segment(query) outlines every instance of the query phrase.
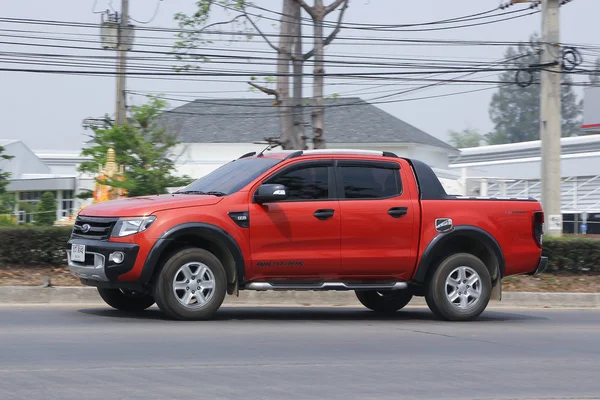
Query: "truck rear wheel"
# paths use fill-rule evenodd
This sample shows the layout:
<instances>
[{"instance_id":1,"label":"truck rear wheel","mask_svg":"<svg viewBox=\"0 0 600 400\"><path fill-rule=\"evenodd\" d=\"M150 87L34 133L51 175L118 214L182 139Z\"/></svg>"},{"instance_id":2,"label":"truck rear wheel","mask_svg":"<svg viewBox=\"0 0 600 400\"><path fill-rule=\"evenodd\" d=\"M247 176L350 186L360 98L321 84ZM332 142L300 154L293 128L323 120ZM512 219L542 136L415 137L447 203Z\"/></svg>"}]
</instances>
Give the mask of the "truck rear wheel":
<instances>
[{"instance_id":1,"label":"truck rear wheel","mask_svg":"<svg viewBox=\"0 0 600 400\"><path fill-rule=\"evenodd\" d=\"M119 289L97 288L99 294L104 301L110 306L118 310L130 312L135 312L142 311L152 306L155 302L154 298L149 295L123 289Z\"/></svg>"},{"instance_id":2,"label":"truck rear wheel","mask_svg":"<svg viewBox=\"0 0 600 400\"><path fill-rule=\"evenodd\" d=\"M411 300L413 296L412 292L408 290L391 290L387 291L365 290L357 290L355 293L359 301L366 307L376 312L389 313L395 312L406 306Z\"/></svg>"},{"instance_id":3,"label":"truck rear wheel","mask_svg":"<svg viewBox=\"0 0 600 400\"><path fill-rule=\"evenodd\" d=\"M453 321L464 321L476 319L485 309L489 302L492 288L490 274L486 266L479 258L467 253L458 253L450 256L443 261L431 276L426 288L425 299L430 309L438 318Z\"/></svg>"},{"instance_id":4,"label":"truck rear wheel","mask_svg":"<svg viewBox=\"0 0 600 400\"><path fill-rule=\"evenodd\" d=\"M155 286L155 297L157 305L169 317L182 320L203 320L210 319L220 307L225 298L227 283L225 270L218 258L208 251L198 248L186 248L177 252L168 259L159 274Z\"/></svg>"}]
</instances>

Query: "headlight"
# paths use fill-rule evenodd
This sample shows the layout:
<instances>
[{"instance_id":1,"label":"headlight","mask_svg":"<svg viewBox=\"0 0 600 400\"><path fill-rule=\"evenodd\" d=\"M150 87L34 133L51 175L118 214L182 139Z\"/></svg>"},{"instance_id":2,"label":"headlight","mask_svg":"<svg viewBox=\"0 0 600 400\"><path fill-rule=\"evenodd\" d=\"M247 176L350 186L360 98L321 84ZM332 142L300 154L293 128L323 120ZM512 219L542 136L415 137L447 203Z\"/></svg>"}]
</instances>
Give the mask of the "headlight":
<instances>
[{"instance_id":1,"label":"headlight","mask_svg":"<svg viewBox=\"0 0 600 400\"><path fill-rule=\"evenodd\" d=\"M156 220L156 216L150 216L146 217L128 218L123 218L119 219L113 229L111 236L114 237L122 237L138 233L143 231L150 227L152 223Z\"/></svg>"}]
</instances>

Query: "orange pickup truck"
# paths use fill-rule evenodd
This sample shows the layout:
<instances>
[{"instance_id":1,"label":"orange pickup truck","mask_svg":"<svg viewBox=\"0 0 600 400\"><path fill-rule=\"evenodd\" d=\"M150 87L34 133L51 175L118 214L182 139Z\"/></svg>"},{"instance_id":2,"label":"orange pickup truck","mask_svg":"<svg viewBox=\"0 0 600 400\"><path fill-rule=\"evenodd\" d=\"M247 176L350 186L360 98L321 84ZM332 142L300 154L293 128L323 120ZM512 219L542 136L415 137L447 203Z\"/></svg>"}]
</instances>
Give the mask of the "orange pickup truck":
<instances>
[{"instance_id":1,"label":"orange pickup truck","mask_svg":"<svg viewBox=\"0 0 600 400\"><path fill-rule=\"evenodd\" d=\"M430 167L422 162L386 152L347 150L307 150L252 153L226 164L175 193L118 200L88 206L79 213L67 249L70 270L83 284L95 286L107 304L119 310L141 311L155 304L170 318L189 320L209 319L218 311L226 295L237 295L240 290L353 290L362 305L377 312L394 312L406 306L414 296L424 296L431 311L439 318L447 320L473 320L483 312L492 298L500 298L502 278L518 274L538 274L545 269L548 260L541 255L544 215L539 202L533 199L472 198L448 195Z\"/></svg>"}]
</instances>

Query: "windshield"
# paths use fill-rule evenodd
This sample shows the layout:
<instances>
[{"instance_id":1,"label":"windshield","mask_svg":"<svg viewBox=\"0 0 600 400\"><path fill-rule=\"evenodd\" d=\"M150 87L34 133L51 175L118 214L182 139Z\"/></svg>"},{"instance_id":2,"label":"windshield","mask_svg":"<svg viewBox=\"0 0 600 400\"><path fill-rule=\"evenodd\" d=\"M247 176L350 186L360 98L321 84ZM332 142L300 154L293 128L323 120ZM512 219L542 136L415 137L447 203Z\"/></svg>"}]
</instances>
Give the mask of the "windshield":
<instances>
[{"instance_id":1,"label":"windshield","mask_svg":"<svg viewBox=\"0 0 600 400\"><path fill-rule=\"evenodd\" d=\"M236 192L281 161L281 160L269 158L244 158L225 164L217 169L178 191L180 193L197 193L199 194L204 193L211 194L219 192L224 195L228 195Z\"/></svg>"}]
</instances>

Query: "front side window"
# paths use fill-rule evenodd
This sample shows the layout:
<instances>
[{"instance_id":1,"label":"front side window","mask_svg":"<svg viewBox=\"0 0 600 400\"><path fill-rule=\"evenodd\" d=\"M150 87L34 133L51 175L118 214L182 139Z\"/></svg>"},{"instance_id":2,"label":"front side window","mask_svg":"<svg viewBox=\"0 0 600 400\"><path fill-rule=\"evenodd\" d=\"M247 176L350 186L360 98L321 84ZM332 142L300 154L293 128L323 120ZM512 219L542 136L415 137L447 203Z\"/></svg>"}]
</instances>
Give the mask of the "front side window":
<instances>
[{"instance_id":1,"label":"front side window","mask_svg":"<svg viewBox=\"0 0 600 400\"><path fill-rule=\"evenodd\" d=\"M286 186L287 190L287 201L318 200L327 200L329 197L329 191L328 166L308 166L292 170L274 178L269 180L268 183L273 184L280 184Z\"/></svg>"},{"instance_id":2,"label":"front side window","mask_svg":"<svg viewBox=\"0 0 600 400\"><path fill-rule=\"evenodd\" d=\"M219 192L228 195L236 192L245 186L281 161L277 159L258 157L260 158L245 158L234 161L224 165L192 183L178 192L187 193L215 193Z\"/></svg>"},{"instance_id":3,"label":"front side window","mask_svg":"<svg viewBox=\"0 0 600 400\"><path fill-rule=\"evenodd\" d=\"M393 197L399 195L402 191L398 169L392 169L369 166L343 166L341 169L343 179L344 191L344 197L347 199L376 199Z\"/></svg>"}]
</instances>

